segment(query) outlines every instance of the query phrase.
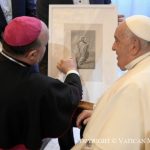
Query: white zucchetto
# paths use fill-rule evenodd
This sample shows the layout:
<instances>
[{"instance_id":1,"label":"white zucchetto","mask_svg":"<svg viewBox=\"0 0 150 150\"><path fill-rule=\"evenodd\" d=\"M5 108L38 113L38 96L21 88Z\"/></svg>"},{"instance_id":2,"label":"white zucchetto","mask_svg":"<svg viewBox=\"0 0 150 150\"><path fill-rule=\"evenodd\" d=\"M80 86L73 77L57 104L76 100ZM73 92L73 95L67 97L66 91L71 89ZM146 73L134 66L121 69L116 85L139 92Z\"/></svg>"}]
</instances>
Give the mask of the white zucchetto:
<instances>
[{"instance_id":1,"label":"white zucchetto","mask_svg":"<svg viewBox=\"0 0 150 150\"><path fill-rule=\"evenodd\" d=\"M149 41L150 41L150 18L146 16L140 15L133 15L135 16L128 17L125 21L128 27L131 31L132 32L138 37L144 40Z\"/></svg>"}]
</instances>

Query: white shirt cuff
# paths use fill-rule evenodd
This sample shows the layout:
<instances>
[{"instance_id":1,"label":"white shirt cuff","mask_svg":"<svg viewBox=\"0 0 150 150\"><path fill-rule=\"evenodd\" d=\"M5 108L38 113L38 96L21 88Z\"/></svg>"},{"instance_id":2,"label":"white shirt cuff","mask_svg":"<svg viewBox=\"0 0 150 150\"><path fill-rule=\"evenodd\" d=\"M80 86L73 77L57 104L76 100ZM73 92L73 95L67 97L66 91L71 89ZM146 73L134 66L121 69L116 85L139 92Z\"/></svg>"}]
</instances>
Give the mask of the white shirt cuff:
<instances>
[{"instance_id":1,"label":"white shirt cuff","mask_svg":"<svg viewBox=\"0 0 150 150\"><path fill-rule=\"evenodd\" d=\"M80 76L78 72L79 71L73 70L69 70L66 74L66 76L72 73L77 74L79 76Z\"/></svg>"}]
</instances>

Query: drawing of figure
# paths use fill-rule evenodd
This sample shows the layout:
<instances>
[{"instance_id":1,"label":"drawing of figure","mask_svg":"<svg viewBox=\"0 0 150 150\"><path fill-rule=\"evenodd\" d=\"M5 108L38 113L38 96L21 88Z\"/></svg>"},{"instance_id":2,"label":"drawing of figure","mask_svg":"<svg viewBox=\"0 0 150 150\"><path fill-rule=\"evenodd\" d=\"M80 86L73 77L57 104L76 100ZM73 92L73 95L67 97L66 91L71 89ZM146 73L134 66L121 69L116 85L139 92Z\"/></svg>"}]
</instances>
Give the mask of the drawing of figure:
<instances>
[{"instance_id":1,"label":"drawing of figure","mask_svg":"<svg viewBox=\"0 0 150 150\"><path fill-rule=\"evenodd\" d=\"M89 44L87 40L87 37L83 36L79 39L81 40L77 43L77 45L79 52L79 57L78 64L79 66L85 63L89 56Z\"/></svg>"}]
</instances>

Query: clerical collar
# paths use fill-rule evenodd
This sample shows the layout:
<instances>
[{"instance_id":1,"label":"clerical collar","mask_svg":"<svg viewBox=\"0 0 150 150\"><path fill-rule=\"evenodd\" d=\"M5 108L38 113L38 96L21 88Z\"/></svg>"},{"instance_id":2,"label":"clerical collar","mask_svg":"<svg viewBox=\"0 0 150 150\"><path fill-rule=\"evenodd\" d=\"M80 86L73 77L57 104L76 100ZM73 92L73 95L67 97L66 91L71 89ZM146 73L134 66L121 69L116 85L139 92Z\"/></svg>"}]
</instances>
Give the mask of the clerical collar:
<instances>
[{"instance_id":1,"label":"clerical collar","mask_svg":"<svg viewBox=\"0 0 150 150\"><path fill-rule=\"evenodd\" d=\"M11 57L7 54L5 52L1 51L0 53L6 58L9 59L9 60L14 62L23 67L25 67L29 66L29 65L19 61Z\"/></svg>"},{"instance_id":2,"label":"clerical collar","mask_svg":"<svg viewBox=\"0 0 150 150\"><path fill-rule=\"evenodd\" d=\"M133 67L144 59L148 56L150 55L150 52L148 52L143 55L135 59L125 66L126 69L129 70L133 68Z\"/></svg>"}]
</instances>

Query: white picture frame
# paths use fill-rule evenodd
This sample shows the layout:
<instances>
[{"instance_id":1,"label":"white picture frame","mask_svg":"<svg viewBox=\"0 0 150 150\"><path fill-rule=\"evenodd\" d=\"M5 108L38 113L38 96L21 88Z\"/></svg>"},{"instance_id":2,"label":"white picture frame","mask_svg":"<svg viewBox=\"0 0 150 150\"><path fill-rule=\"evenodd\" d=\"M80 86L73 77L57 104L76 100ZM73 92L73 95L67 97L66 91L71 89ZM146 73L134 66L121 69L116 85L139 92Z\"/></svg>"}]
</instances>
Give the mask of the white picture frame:
<instances>
[{"instance_id":1,"label":"white picture frame","mask_svg":"<svg viewBox=\"0 0 150 150\"><path fill-rule=\"evenodd\" d=\"M57 70L56 65L59 60L64 57L76 57L78 64L79 62L78 51L77 44L81 36L82 37L86 37L88 44L89 55L84 64L78 65L80 75L82 80L83 90L83 99L88 100L92 102L96 102L99 97L101 96L104 91L117 77L117 71L116 58L115 54L112 50L112 45L114 41L114 33L116 28L118 24L117 20L117 11L115 5L49 5L49 46L48 44L49 49L48 56L48 75L63 80L63 75Z\"/></svg>"}]
</instances>

